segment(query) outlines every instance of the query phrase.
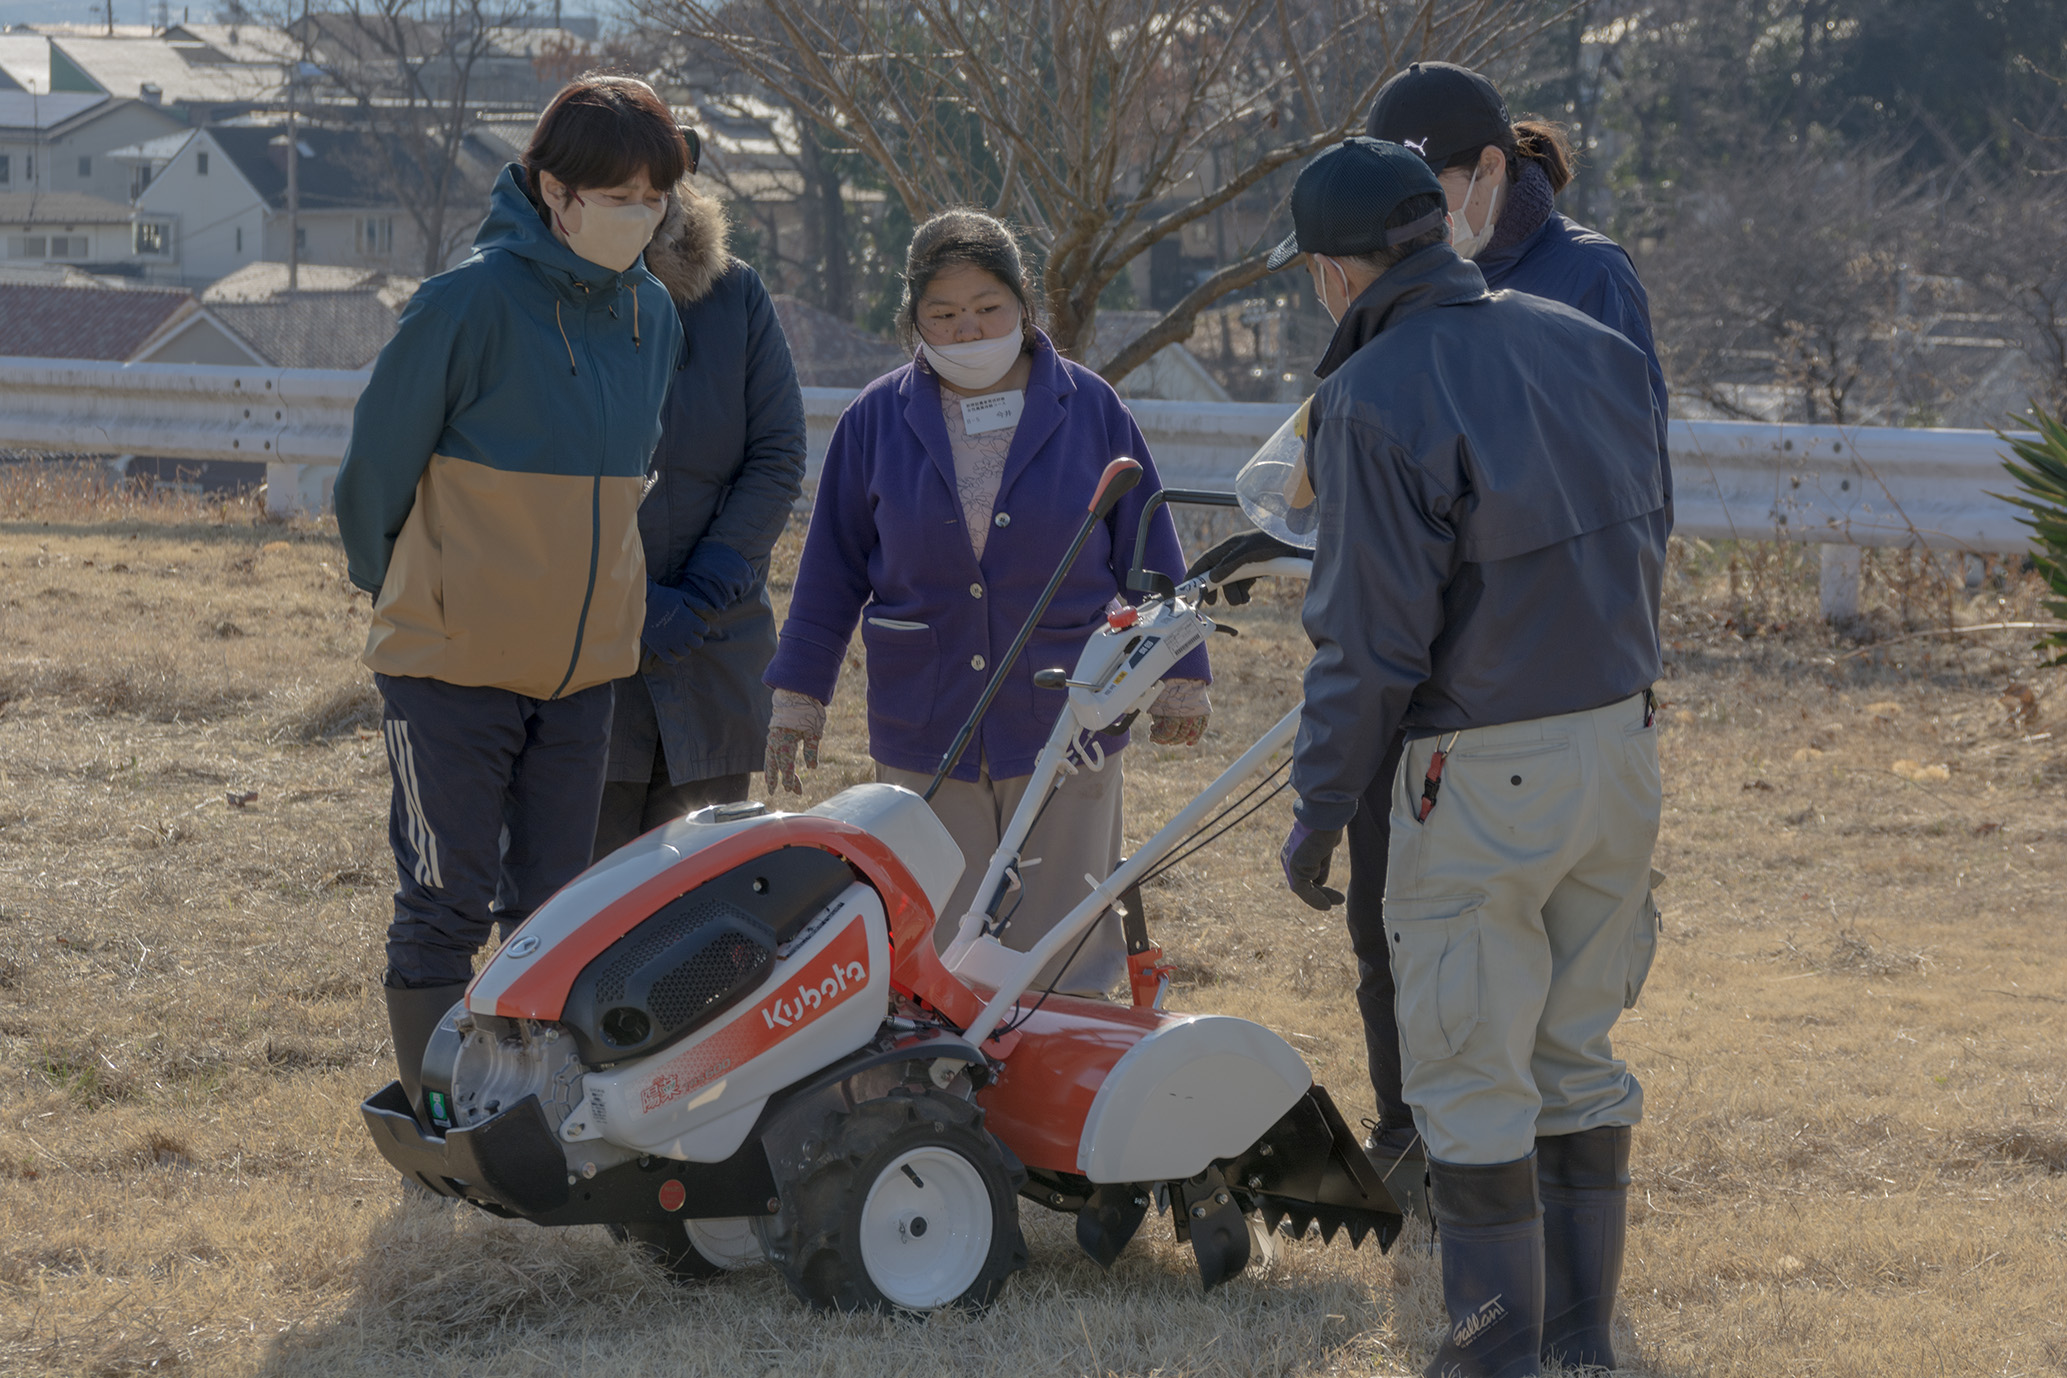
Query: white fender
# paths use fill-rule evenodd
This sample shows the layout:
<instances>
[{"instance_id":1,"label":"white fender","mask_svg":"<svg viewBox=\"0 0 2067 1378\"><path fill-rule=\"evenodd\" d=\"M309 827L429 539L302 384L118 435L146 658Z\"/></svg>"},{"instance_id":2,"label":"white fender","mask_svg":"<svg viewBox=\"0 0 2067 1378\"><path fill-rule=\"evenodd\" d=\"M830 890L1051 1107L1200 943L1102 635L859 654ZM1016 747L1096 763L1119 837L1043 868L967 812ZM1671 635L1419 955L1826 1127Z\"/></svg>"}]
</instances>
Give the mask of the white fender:
<instances>
[{"instance_id":1,"label":"white fender","mask_svg":"<svg viewBox=\"0 0 2067 1378\"><path fill-rule=\"evenodd\" d=\"M1275 1033L1255 1023L1227 1016L1204 1015L1164 1024L1124 1053L1100 1087L1084 1123L1078 1154L1078 1170L1096 1184L1169 1181L1191 1178L1217 1159L1235 1157L1255 1144L1312 1086L1312 1075L1299 1053Z\"/></svg>"}]
</instances>

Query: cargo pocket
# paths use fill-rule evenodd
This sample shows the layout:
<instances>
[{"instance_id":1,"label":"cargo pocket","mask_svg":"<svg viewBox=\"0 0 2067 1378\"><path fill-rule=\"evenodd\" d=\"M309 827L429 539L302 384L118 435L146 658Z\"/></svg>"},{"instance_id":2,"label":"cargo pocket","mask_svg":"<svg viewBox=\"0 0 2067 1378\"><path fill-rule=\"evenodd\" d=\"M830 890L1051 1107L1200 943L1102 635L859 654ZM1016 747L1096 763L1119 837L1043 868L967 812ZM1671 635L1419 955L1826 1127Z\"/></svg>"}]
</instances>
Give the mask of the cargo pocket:
<instances>
[{"instance_id":1,"label":"cargo pocket","mask_svg":"<svg viewBox=\"0 0 2067 1378\"><path fill-rule=\"evenodd\" d=\"M1396 990L1396 1011L1403 1049L1417 1061L1437 1061L1457 1054L1481 1020L1480 931L1480 899L1476 896L1385 902L1385 922Z\"/></svg>"},{"instance_id":2,"label":"cargo pocket","mask_svg":"<svg viewBox=\"0 0 2067 1378\"><path fill-rule=\"evenodd\" d=\"M1655 960L1662 924L1662 918L1652 895L1647 892L1630 941L1625 989L1624 1009L1635 1007Z\"/></svg>"}]
</instances>

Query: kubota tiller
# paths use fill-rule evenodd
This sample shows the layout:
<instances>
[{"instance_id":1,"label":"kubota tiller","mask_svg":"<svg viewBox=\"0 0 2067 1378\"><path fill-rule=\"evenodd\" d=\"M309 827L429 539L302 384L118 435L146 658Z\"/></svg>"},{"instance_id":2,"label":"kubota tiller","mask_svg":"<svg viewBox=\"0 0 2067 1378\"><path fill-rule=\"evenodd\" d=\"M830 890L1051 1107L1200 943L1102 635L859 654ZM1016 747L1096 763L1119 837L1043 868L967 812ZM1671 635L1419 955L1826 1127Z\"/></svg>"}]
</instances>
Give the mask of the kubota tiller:
<instances>
[{"instance_id":1,"label":"kubota tiller","mask_svg":"<svg viewBox=\"0 0 2067 1378\"><path fill-rule=\"evenodd\" d=\"M1183 583L1138 567L1129 581L1146 597L1092 634L1073 671L1042 670L1039 681L1069 694L1020 804L950 945L937 952L933 926L964 871L960 850L920 795L886 783L857 785L802 813L773 813L758 802L708 808L642 836L560 890L493 956L429 1041L417 1087L394 1081L362 1105L381 1154L423 1189L544 1225L603 1224L649 1248L677 1276L709 1276L765 1258L814 1307L923 1309L987 1303L1026 1261L1017 1198L1074 1214L1081 1247L1109 1266L1155 1207L1167 1207L1208 1288L1238 1274L1279 1224L1391 1245L1401 1214L1325 1091L1284 1038L1245 1019L1163 1010L1169 970L1147 939L1137 887L1272 799L1299 719L1296 706L1025 953L1003 943L1024 842L1064 772L1103 766L1098 734L1123 732L1175 662L1215 629L1199 605L1210 576ZM1037 990L1038 973L1076 948L1108 908L1123 910L1134 1004L1113 1004ZM1141 474L1131 459L1107 468L1081 531L997 673L1011 667L1085 539ZM1305 575L1308 562L1278 559L1229 576ZM944 779L989 703L989 692L941 765Z\"/></svg>"}]
</instances>

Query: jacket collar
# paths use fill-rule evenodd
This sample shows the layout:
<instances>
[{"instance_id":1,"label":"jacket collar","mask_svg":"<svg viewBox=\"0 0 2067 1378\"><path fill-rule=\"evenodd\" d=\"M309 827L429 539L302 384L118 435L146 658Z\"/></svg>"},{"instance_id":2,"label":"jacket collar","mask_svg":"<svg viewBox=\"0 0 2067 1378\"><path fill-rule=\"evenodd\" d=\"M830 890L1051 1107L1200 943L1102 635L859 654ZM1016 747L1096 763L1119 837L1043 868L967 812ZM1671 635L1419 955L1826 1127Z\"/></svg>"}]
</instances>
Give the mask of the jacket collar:
<instances>
[{"instance_id":1,"label":"jacket collar","mask_svg":"<svg viewBox=\"0 0 2067 1378\"><path fill-rule=\"evenodd\" d=\"M491 191L490 210L473 243L476 254L499 249L526 260L562 295L593 306L612 294L634 274L644 273L636 263L624 273L612 272L579 256L550 231L539 203L532 198L522 165L513 162L504 168Z\"/></svg>"},{"instance_id":2,"label":"jacket collar","mask_svg":"<svg viewBox=\"0 0 2067 1378\"><path fill-rule=\"evenodd\" d=\"M1064 402L1077 388L1046 333L1036 329L1024 408L1009 449L996 501L1001 505L1017 477L1066 418ZM940 383L921 353L916 354L897 390L903 397L905 422L917 437L952 494L960 491L943 416Z\"/></svg>"},{"instance_id":3,"label":"jacket collar","mask_svg":"<svg viewBox=\"0 0 2067 1378\"><path fill-rule=\"evenodd\" d=\"M1449 244L1438 244L1419 250L1392 267L1367 287L1346 310L1315 373L1325 380L1381 331L1428 310L1473 301L1489 295L1483 275L1475 264L1460 257Z\"/></svg>"}]
</instances>

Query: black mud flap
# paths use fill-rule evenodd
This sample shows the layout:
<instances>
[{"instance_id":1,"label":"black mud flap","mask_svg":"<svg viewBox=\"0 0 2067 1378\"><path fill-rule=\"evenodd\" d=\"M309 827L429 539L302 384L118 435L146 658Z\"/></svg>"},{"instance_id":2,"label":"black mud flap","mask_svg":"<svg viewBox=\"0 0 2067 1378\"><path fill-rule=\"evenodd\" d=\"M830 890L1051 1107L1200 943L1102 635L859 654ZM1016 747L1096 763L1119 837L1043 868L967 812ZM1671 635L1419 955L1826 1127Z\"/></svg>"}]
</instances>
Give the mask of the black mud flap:
<instances>
[{"instance_id":1,"label":"black mud flap","mask_svg":"<svg viewBox=\"0 0 2067 1378\"><path fill-rule=\"evenodd\" d=\"M478 1125L453 1131L442 1138L424 1132L411 1110L398 1080L362 1103L362 1114L379 1151L401 1174L440 1194L468 1199L498 1213L535 1217L566 1205L569 1194L566 1159L535 1095L530 1096Z\"/></svg>"},{"instance_id":2,"label":"black mud flap","mask_svg":"<svg viewBox=\"0 0 2067 1378\"><path fill-rule=\"evenodd\" d=\"M1303 1237L1312 1225L1319 1224L1324 1242L1331 1242L1337 1232L1347 1228L1353 1248L1374 1232L1382 1249L1388 1249L1403 1227L1402 1212L1324 1088L1316 1084L1249 1150L1223 1165L1226 1177L1236 1190L1248 1196L1271 1230L1289 1219L1293 1235Z\"/></svg>"},{"instance_id":3,"label":"black mud flap","mask_svg":"<svg viewBox=\"0 0 2067 1378\"><path fill-rule=\"evenodd\" d=\"M1150 1201L1148 1188L1132 1184L1100 1184L1093 1188L1076 1212L1076 1239L1086 1254L1103 1268L1109 1269L1138 1231L1145 1218Z\"/></svg>"}]
</instances>

